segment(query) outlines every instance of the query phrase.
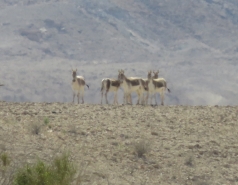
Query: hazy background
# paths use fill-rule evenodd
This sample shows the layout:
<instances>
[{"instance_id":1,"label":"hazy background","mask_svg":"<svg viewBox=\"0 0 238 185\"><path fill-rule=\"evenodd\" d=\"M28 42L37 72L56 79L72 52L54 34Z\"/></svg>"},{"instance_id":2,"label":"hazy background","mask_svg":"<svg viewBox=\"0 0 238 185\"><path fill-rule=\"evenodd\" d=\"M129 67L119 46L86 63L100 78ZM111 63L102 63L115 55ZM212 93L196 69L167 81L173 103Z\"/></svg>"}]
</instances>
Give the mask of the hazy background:
<instances>
[{"instance_id":1,"label":"hazy background","mask_svg":"<svg viewBox=\"0 0 238 185\"><path fill-rule=\"evenodd\" d=\"M124 69L127 76L147 77L147 70L160 70L160 76L165 78L172 92L165 97L165 104L174 105L238 105L238 99L238 15L238 0L117 0L6 0L0 0L0 80L5 86L0 88L0 100L10 101L59 102L68 102L72 101L71 83L72 79L70 68L78 68L78 74L84 76L91 89L85 89L85 103L100 103L100 93L101 79L106 77L117 78L118 69ZM122 90L120 90L119 101L122 102Z\"/></svg>"}]
</instances>

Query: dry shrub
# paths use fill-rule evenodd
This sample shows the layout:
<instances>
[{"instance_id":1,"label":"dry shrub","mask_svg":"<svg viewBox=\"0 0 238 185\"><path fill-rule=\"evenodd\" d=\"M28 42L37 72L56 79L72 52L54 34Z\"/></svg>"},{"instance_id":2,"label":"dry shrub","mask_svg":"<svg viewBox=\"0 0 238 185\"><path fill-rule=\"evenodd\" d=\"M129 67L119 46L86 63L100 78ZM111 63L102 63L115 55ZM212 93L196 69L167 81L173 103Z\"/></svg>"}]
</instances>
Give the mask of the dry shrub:
<instances>
[{"instance_id":1,"label":"dry shrub","mask_svg":"<svg viewBox=\"0 0 238 185\"><path fill-rule=\"evenodd\" d=\"M185 159L185 163L184 164L190 167L193 167L194 165L194 159L192 155L188 155Z\"/></svg>"},{"instance_id":2,"label":"dry shrub","mask_svg":"<svg viewBox=\"0 0 238 185\"><path fill-rule=\"evenodd\" d=\"M137 157L141 158L144 157L145 154L149 151L150 147L150 143L146 141L143 139L144 140L140 140L140 141L135 143L134 146L134 151L137 156Z\"/></svg>"},{"instance_id":3,"label":"dry shrub","mask_svg":"<svg viewBox=\"0 0 238 185\"><path fill-rule=\"evenodd\" d=\"M38 123L33 123L31 126L31 132L34 134L39 135L39 134L41 130L42 125Z\"/></svg>"}]
</instances>

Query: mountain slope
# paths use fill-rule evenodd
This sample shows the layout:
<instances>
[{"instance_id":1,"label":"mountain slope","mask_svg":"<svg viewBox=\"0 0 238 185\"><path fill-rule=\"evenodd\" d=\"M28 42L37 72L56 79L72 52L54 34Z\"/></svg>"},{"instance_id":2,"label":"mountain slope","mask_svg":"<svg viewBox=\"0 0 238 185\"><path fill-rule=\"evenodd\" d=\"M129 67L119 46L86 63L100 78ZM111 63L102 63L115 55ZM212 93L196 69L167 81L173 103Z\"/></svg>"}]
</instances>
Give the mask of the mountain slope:
<instances>
[{"instance_id":1,"label":"mountain slope","mask_svg":"<svg viewBox=\"0 0 238 185\"><path fill-rule=\"evenodd\" d=\"M166 104L188 104L192 105L203 104L237 104L237 77L238 19L238 3L231 0L227 1L219 0L181 1L163 0L159 1L151 0L130 1L122 0L116 0L88 1L84 0L64 1L13 1L0 1L0 20L1 26L0 33L0 59L1 63L0 74L0 82L7 85L1 89L1 99L9 101L70 101L72 98L70 86L71 80L70 68L77 67L80 75L84 75L90 86L90 90L86 91L85 97L87 103L98 103L100 98L100 87L101 79L107 77L116 78L118 69L125 69L127 75L145 77L149 69L160 70L160 75L166 79L172 91L171 94L166 95Z\"/></svg>"}]
</instances>

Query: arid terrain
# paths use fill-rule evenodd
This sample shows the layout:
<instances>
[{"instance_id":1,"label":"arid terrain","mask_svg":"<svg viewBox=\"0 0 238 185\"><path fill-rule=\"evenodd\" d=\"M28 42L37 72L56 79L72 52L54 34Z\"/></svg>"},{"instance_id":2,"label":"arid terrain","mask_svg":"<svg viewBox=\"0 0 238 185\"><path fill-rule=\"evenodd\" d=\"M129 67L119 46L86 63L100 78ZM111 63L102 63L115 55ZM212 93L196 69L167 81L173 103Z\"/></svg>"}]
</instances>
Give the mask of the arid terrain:
<instances>
[{"instance_id":1,"label":"arid terrain","mask_svg":"<svg viewBox=\"0 0 238 185\"><path fill-rule=\"evenodd\" d=\"M230 0L113 0L0 0L0 84L4 84L0 89L0 185L10 185L16 171L27 164L33 164L39 159L49 163L56 156L66 152L70 152L70 159L78 168L73 184L92 185L164 185L168 184L187 185L238 185L238 142L237 137L238 123L238 66L238 0ZM159 77L165 78L171 93L165 93L165 106L107 105L99 105L102 78L117 78L119 69L125 70L126 76L146 78L149 70L159 70ZM90 88L85 90L85 105L72 104L71 75L72 68L77 68L78 75L83 76ZM122 103L123 92L120 88L118 95L119 103ZM108 98L111 104L113 95L109 93ZM136 97L134 92L132 98L135 104ZM8 161L3 162L4 156Z\"/></svg>"},{"instance_id":2,"label":"arid terrain","mask_svg":"<svg viewBox=\"0 0 238 185\"><path fill-rule=\"evenodd\" d=\"M0 185L8 185L17 169L27 163L33 163L38 159L49 161L55 156L65 151L69 151L74 162L78 167L78 176L82 180L81 184L88 185L145 185L172 184L205 185L238 184L238 146L237 133L238 107L228 106L160 106L154 107L150 106L112 105L95 105L87 104L79 105L68 103L12 103L1 101L0 106L0 153L6 153L10 159L10 165L4 168L0 162L1 168Z\"/></svg>"}]
</instances>

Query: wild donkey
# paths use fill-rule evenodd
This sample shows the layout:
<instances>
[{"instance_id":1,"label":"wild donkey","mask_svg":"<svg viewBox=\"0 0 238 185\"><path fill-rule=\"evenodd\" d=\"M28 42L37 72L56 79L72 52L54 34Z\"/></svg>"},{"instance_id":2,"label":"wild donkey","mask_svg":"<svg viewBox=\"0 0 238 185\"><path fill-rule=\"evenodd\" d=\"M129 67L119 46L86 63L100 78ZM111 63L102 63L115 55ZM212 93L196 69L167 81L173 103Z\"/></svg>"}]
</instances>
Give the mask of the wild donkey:
<instances>
[{"instance_id":1,"label":"wild donkey","mask_svg":"<svg viewBox=\"0 0 238 185\"><path fill-rule=\"evenodd\" d=\"M146 79L141 79L145 81L145 84L147 88L145 88L143 95L143 104L147 105L148 103L149 93L148 86L149 82L148 78ZM157 72L153 71L154 74L153 79L158 79L159 70L155 71ZM150 70L149 72L151 72Z\"/></svg>"},{"instance_id":2,"label":"wild donkey","mask_svg":"<svg viewBox=\"0 0 238 185\"><path fill-rule=\"evenodd\" d=\"M82 102L83 105L84 101L84 90L85 84L89 89L89 87L85 82L85 80L83 76L77 76L77 69L75 70L72 69L72 76L73 78L71 86L73 91L73 102L74 104L74 99L76 94L78 98L78 105L79 103L80 94L81 92Z\"/></svg>"},{"instance_id":3,"label":"wild donkey","mask_svg":"<svg viewBox=\"0 0 238 185\"><path fill-rule=\"evenodd\" d=\"M144 88L140 89L142 90L142 99L141 104L143 105L147 105L148 103L149 92L148 91L148 85L149 81L148 78L143 78L141 79L142 81L143 86L144 84ZM159 71L155 72L154 73L154 79L157 79L158 77L158 75Z\"/></svg>"},{"instance_id":4,"label":"wild donkey","mask_svg":"<svg viewBox=\"0 0 238 185\"><path fill-rule=\"evenodd\" d=\"M138 96L137 104L139 104L141 99L141 95L143 95L144 88L146 88L145 82L141 79L143 78L135 77L126 77L124 73L124 70L119 70L118 79L121 83L121 87L123 88L124 92L124 103L128 103L128 102L132 104L131 95L132 92L136 92Z\"/></svg>"},{"instance_id":5,"label":"wild donkey","mask_svg":"<svg viewBox=\"0 0 238 185\"><path fill-rule=\"evenodd\" d=\"M142 99L141 104L143 105L147 105L148 103L148 99L149 95L148 86L149 82L148 78L142 78L142 83L144 86L145 87L141 89L142 91ZM157 79L158 77L158 75L159 71L155 72L154 70L153 74L154 72L154 77L152 78Z\"/></svg>"},{"instance_id":6,"label":"wild donkey","mask_svg":"<svg viewBox=\"0 0 238 185\"><path fill-rule=\"evenodd\" d=\"M104 78L103 80L102 78L101 87L101 103L102 105L103 98L103 94L105 94L106 104L108 104L107 94L109 91L114 92L114 102L112 103L117 104L118 104L117 92L118 92L120 85L120 81L118 80L106 78Z\"/></svg>"},{"instance_id":7,"label":"wild donkey","mask_svg":"<svg viewBox=\"0 0 238 185\"><path fill-rule=\"evenodd\" d=\"M150 104L152 104L152 96L154 96L156 106L157 104L156 95L157 91L160 95L161 103L161 105L164 105L164 94L167 89L169 93L170 91L171 90L167 88L167 84L164 78L158 78L156 79L154 78L159 76L156 76L155 71L154 74L155 74L152 78L152 71L149 71L148 74L148 81L149 81L148 85L148 89L150 96ZM159 72L158 70L157 72Z\"/></svg>"}]
</instances>

